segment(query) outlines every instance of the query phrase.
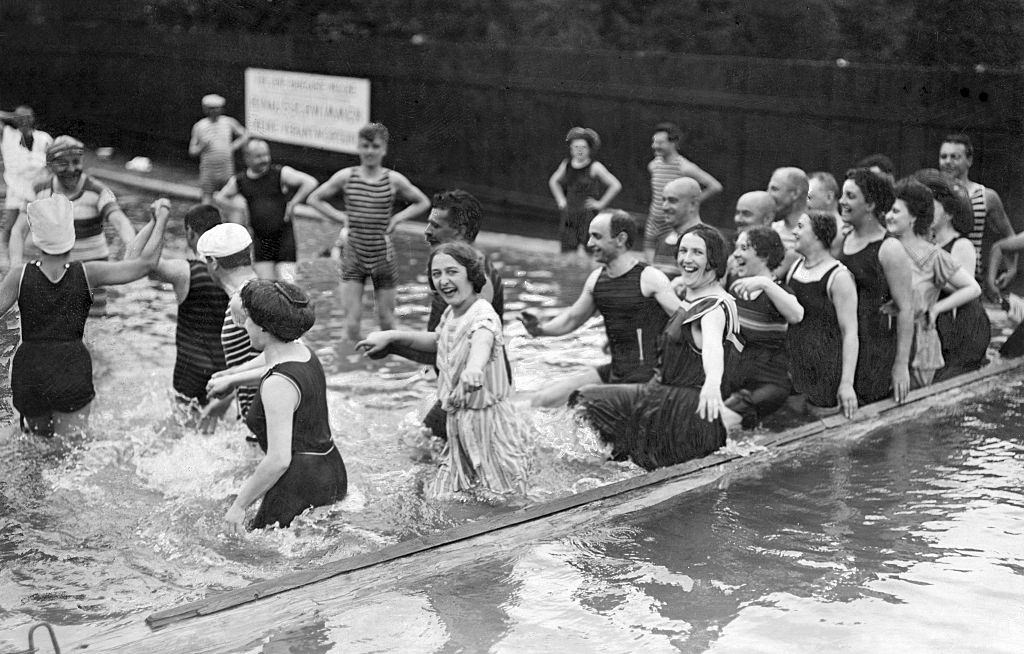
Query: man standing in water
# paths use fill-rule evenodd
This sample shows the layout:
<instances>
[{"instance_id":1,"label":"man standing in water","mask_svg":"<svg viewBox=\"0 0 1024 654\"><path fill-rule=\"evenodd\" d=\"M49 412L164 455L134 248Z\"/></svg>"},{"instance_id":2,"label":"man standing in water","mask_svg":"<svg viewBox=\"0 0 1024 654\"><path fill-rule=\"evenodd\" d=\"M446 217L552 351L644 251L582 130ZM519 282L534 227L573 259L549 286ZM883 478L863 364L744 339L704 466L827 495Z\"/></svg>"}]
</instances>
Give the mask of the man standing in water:
<instances>
[{"instance_id":1,"label":"man standing in water","mask_svg":"<svg viewBox=\"0 0 1024 654\"><path fill-rule=\"evenodd\" d=\"M185 410L186 418L196 418L200 414L218 416L213 407L205 409L210 401L206 387L212 375L226 368L224 351L220 339L229 297L212 276L205 261L192 255L196 253L198 240L208 231L221 224L221 214L213 205L201 204L189 208L184 217L184 233L190 256L186 259L162 258L150 277L172 285L177 301L176 356L172 383L178 405ZM132 253L140 249L147 239L147 227L140 231L133 244Z\"/></svg>"},{"instance_id":2,"label":"man standing in water","mask_svg":"<svg viewBox=\"0 0 1024 654\"><path fill-rule=\"evenodd\" d=\"M650 380L656 361L656 343L669 317L681 305L665 274L642 261L630 251L637 234L636 224L626 211L617 210L599 213L590 223L588 247L593 248L593 257L603 265L589 276L579 297L574 304L550 319L542 321L529 312L522 312L521 319L530 336L560 336L578 329L597 311L603 316L611 353L611 362L550 384L532 396L533 406L553 406L564 404L573 391L585 385L599 383L642 383Z\"/></svg>"},{"instance_id":3,"label":"man standing in water","mask_svg":"<svg viewBox=\"0 0 1024 654\"><path fill-rule=\"evenodd\" d=\"M231 205L238 196L244 197L248 207L249 221L254 238L254 268L260 279L292 278L292 271L285 269L292 267L296 260L296 247L293 224L294 211L317 186L317 180L312 176L288 166L272 164L269 145L263 139L252 139L246 143L244 153L246 170L232 177L224 187L216 193L215 200L220 204Z\"/></svg>"},{"instance_id":4,"label":"man standing in water","mask_svg":"<svg viewBox=\"0 0 1024 654\"><path fill-rule=\"evenodd\" d=\"M736 231L740 233L758 227L769 227L774 219L775 215L775 202L767 191L750 191L740 196L737 200L734 215L734 224Z\"/></svg>"},{"instance_id":5,"label":"man standing in water","mask_svg":"<svg viewBox=\"0 0 1024 654\"><path fill-rule=\"evenodd\" d=\"M973 162L973 144L966 134L952 134L946 136L940 148L939 165L941 172L966 192L971 202L974 219L973 226L968 236L975 248L977 255L974 274L976 278L990 294L1010 284L1016 276L1017 266L1017 256L1007 257L1007 270L997 276L997 289L988 288L986 281L987 269L992 242L1014 236L1014 230L1008 218L999 194L995 191L969 179L969 172Z\"/></svg>"},{"instance_id":6,"label":"man standing in water","mask_svg":"<svg viewBox=\"0 0 1024 654\"><path fill-rule=\"evenodd\" d=\"M3 159L4 171L3 177L6 185L6 196L0 219L0 245L6 253L12 228L20 212L24 210L28 202L35 198L35 187L46 173L46 152L53 140L49 134L34 128L35 123L33 110L26 106L18 106L13 113L0 116L4 121L0 153Z\"/></svg>"},{"instance_id":7,"label":"man standing in water","mask_svg":"<svg viewBox=\"0 0 1024 654\"><path fill-rule=\"evenodd\" d=\"M382 162L387 153L389 132L383 124L371 123L359 130L358 141L359 165L342 169L309 195L306 203L342 225L337 244L342 248L341 277L341 300L345 313L346 336L354 343L359 341L363 289L367 277L373 282L379 322L382 330L391 329L394 323L395 291L397 284L397 263L391 237L397 224L430 210L430 200L402 174L383 167ZM345 211L335 208L328 200L340 194L344 197ZM393 214L395 196L409 203L403 210Z\"/></svg>"},{"instance_id":8,"label":"man standing in water","mask_svg":"<svg viewBox=\"0 0 1024 654\"><path fill-rule=\"evenodd\" d=\"M225 100L221 95L211 94L202 97L202 108L206 116L194 124L189 144L189 156L199 157L201 198L202 203L207 204L212 203L214 193L223 187L235 173L234 154L248 139L248 132L236 119L223 115Z\"/></svg>"},{"instance_id":9,"label":"man standing in water","mask_svg":"<svg viewBox=\"0 0 1024 654\"><path fill-rule=\"evenodd\" d=\"M663 193L663 212L671 229L664 238L660 239L656 245L652 263L670 279L675 277L680 273L676 258L679 238L682 234L703 222L700 215L700 203L701 189L696 181L688 177L680 177L666 184Z\"/></svg>"},{"instance_id":10,"label":"man standing in water","mask_svg":"<svg viewBox=\"0 0 1024 654\"><path fill-rule=\"evenodd\" d=\"M245 318L239 295L240 288L257 277L252 267L251 250L252 239L244 226L233 223L227 223L213 226L199 238L196 244L196 252L205 260L211 277L226 293L229 299L228 306L223 316L220 336L227 370L213 374L206 388L209 397L220 397L234 389L238 407L238 418L244 418L258 390L258 383L263 367L262 359L257 359L260 353L252 347L248 334L244 328Z\"/></svg>"},{"instance_id":11,"label":"man standing in water","mask_svg":"<svg viewBox=\"0 0 1024 654\"><path fill-rule=\"evenodd\" d=\"M106 221L113 223L124 246L128 248L134 240L135 232L131 222L120 207L114 194L104 185L87 174L84 169L84 144L66 134L56 138L46 152L47 167L53 174L52 179L34 188L36 200L60 194L70 199L74 207L75 245L71 252L71 261L107 261L110 257L110 249L104 233ZM11 231L10 254L12 268L20 266L28 256L35 258L39 251L25 239L29 234L27 216L23 213L16 221ZM96 317L105 315L106 299L105 288L94 291L94 301L89 315Z\"/></svg>"},{"instance_id":12,"label":"man standing in water","mask_svg":"<svg viewBox=\"0 0 1024 654\"><path fill-rule=\"evenodd\" d=\"M785 248L786 254L781 264L775 271L777 277L781 280L799 255L795 251L796 239L793 230L801 217L806 215L808 188L808 180L805 171L795 167L783 167L775 170L770 179L767 190L776 205L775 220L771 227L779 234Z\"/></svg>"},{"instance_id":13,"label":"man standing in water","mask_svg":"<svg viewBox=\"0 0 1024 654\"><path fill-rule=\"evenodd\" d=\"M663 191L667 183L680 177L689 177L697 181L701 188L699 203L722 191L723 187L719 181L683 156L678 151L681 133L678 127L671 123L661 123L654 128L651 146L656 157L647 165L651 180L651 203L645 229L643 247L648 261L652 261L657 243L667 235L672 229L665 216L663 209Z\"/></svg>"}]
</instances>

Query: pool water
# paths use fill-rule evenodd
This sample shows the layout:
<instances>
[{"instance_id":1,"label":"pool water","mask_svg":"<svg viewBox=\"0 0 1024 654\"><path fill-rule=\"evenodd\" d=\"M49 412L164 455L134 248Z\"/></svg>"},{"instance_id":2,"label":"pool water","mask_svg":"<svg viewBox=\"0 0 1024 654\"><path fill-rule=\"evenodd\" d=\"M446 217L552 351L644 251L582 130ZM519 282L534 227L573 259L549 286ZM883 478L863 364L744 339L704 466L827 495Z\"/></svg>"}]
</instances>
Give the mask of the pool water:
<instances>
[{"instance_id":1,"label":"pool water","mask_svg":"<svg viewBox=\"0 0 1024 654\"><path fill-rule=\"evenodd\" d=\"M770 468L623 519L595 520L590 531L530 544L447 575L403 586L382 585L371 598L263 651L324 652L385 651L772 651L959 651L1018 651L1024 642L1019 610L1024 603L1024 499L1022 495L1021 382L1015 379L1001 394L932 421L881 430L855 444L822 449L779 461ZM90 322L86 339L95 360L97 393L90 436L62 443L25 437L8 428L0 436L0 651L24 649L27 626L42 619L55 624L62 641L71 642L175 604L344 557L506 510L480 503L433 503L422 496L434 466L413 461L397 434L415 425L433 400L434 382L422 367L399 360L368 361L343 341L335 262L315 257L335 236L332 226L300 221L298 282L316 296L318 321L306 338L327 369L332 426L350 474L350 497L298 519L293 527L226 539L220 533L220 518L260 455L243 441L244 427L229 424L210 436L181 428L171 419L170 378L174 355L174 296L164 285L141 281L114 291L106 318ZM547 378L603 362L604 333L596 319L575 335L531 340L511 317L519 310L553 311L573 301L592 266L554 256L501 250L488 251L505 278L507 337L519 388L539 388ZM563 410L523 411L542 445L529 499L543 501L640 474L632 465L606 462L604 449ZM426 247L415 234L398 237L404 284L398 289L399 321L419 329L427 317ZM15 322L9 318L0 338L3 365L9 366ZM176 221L166 256L182 256L181 224ZM118 194L132 216L152 199ZM363 333L373 328L368 294Z\"/></svg>"}]
</instances>

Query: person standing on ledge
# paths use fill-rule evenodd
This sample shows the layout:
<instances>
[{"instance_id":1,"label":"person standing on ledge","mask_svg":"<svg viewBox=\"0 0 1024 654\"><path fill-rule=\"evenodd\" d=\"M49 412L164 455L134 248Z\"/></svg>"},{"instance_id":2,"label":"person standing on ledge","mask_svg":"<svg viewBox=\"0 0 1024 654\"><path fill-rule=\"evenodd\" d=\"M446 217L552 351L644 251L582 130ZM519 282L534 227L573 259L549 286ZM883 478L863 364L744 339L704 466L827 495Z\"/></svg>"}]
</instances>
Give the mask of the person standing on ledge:
<instances>
[{"instance_id":1,"label":"person standing on ledge","mask_svg":"<svg viewBox=\"0 0 1024 654\"><path fill-rule=\"evenodd\" d=\"M379 322L382 330L392 329L394 322L395 294L398 274L397 263L391 237L398 223L430 211L430 199L403 175L382 165L388 150L389 130L381 123L370 123L360 130L358 136L358 152L361 165L343 168L309 195L307 204L343 226L335 246L342 248L341 275L341 300L345 313L346 336L354 343L359 341L363 289L367 277L373 282ZM336 208L327 200L340 194L344 197L344 211ZM407 202L409 206L393 214L395 196Z\"/></svg>"},{"instance_id":2,"label":"person standing on ledge","mask_svg":"<svg viewBox=\"0 0 1024 654\"><path fill-rule=\"evenodd\" d=\"M663 208L663 191L667 183L680 177L689 177L697 181L702 190L698 199L701 202L722 191L723 187L719 181L683 156L678 151L681 138L681 130L675 125L667 122L658 124L654 129L651 146L656 157L647 165L651 180L651 202L645 230L643 247L648 261L653 261L654 251L658 242L664 239L672 229L665 216Z\"/></svg>"},{"instance_id":3,"label":"person standing on ledge","mask_svg":"<svg viewBox=\"0 0 1024 654\"><path fill-rule=\"evenodd\" d=\"M11 230L20 212L24 210L28 202L35 199L35 188L38 183L43 182L48 174L46 167L46 152L53 140L49 134L34 128L35 122L33 110L26 106L18 106L13 113L0 116L4 121L0 153L3 159L4 171L3 177L7 188L4 205L0 217L0 246L6 251L10 237Z\"/></svg>"},{"instance_id":4,"label":"person standing on ledge","mask_svg":"<svg viewBox=\"0 0 1024 654\"><path fill-rule=\"evenodd\" d=\"M194 124L189 144L189 156L199 157L201 198L201 203L208 204L212 202L215 192L222 188L235 173L234 154L248 139L248 132L236 119L223 115L225 100L221 95L212 94L202 97L202 108L206 116Z\"/></svg>"},{"instance_id":5,"label":"person standing on ledge","mask_svg":"<svg viewBox=\"0 0 1024 654\"><path fill-rule=\"evenodd\" d=\"M293 277L291 269L296 261L296 247L293 222L295 208L304 201L317 186L317 180L312 176L288 166L272 164L269 144L261 139L251 139L243 146L246 170L234 176L214 195L218 204L231 205L238 196L244 197L248 207L249 221L253 235L254 257L253 266L259 278L272 280Z\"/></svg>"}]
</instances>

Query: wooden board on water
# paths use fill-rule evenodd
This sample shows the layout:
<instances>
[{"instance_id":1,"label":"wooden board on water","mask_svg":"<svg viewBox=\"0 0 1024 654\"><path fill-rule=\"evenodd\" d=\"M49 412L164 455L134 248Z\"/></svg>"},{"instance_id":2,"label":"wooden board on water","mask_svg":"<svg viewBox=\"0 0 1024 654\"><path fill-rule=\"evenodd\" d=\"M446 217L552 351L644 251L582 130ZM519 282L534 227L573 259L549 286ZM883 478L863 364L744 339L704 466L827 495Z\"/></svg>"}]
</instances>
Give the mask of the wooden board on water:
<instances>
[{"instance_id":1,"label":"wooden board on water","mask_svg":"<svg viewBox=\"0 0 1024 654\"><path fill-rule=\"evenodd\" d=\"M993 388L1004 374L1024 368L1024 359L1016 359L913 392L902 406L888 400L862 408L853 422L836 415L756 440L767 449L747 456L720 453L488 519L397 544L304 571L261 582L154 613L141 623L118 627L78 644L93 651L118 652L174 651L204 653L245 651L277 635L305 625L323 625L325 615L393 585L399 588L539 539L557 538L593 524L650 507L721 480L770 464L782 455L825 441L854 440L895 420L908 418L938 407L948 407Z\"/></svg>"}]
</instances>

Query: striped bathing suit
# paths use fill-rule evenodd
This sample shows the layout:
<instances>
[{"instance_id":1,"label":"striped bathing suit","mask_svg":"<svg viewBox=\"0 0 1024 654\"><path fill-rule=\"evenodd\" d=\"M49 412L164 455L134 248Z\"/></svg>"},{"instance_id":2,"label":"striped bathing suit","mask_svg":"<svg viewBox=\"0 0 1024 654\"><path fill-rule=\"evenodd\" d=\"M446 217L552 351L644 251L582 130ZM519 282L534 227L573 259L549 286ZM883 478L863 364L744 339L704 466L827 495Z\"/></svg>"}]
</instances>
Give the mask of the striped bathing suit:
<instances>
[{"instance_id":1,"label":"striped bathing suit","mask_svg":"<svg viewBox=\"0 0 1024 654\"><path fill-rule=\"evenodd\" d=\"M349 233L342 260L342 280L363 282L369 276L377 290L393 288L397 283L397 265L390 236L384 233L393 214L394 193L388 169L383 169L379 179L372 182L360 177L360 167L353 167L351 175L344 187L345 211L349 219Z\"/></svg>"},{"instance_id":2,"label":"striped bathing suit","mask_svg":"<svg viewBox=\"0 0 1024 654\"><path fill-rule=\"evenodd\" d=\"M651 249L655 247L658 241L664 239L672 228L665 217L662 205L664 187L671 181L683 176L681 169L682 156L677 154L668 159L656 157L652 163L651 174L651 200L644 238L644 249Z\"/></svg>"},{"instance_id":3,"label":"striped bathing suit","mask_svg":"<svg viewBox=\"0 0 1024 654\"><path fill-rule=\"evenodd\" d=\"M228 297L221 287L214 282L204 261L189 261L190 275L188 295L178 306L176 337L177 353L173 375L173 388L184 399L196 399L201 406L207 403L206 385L213 373L225 369L224 350L219 340L222 328L222 317L227 307Z\"/></svg>"},{"instance_id":4,"label":"striped bathing suit","mask_svg":"<svg viewBox=\"0 0 1024 654\"><path fill-rule=\"evenodd\" d=\"M980 184L973 184L969 194L973 217L973 223L968 237L977 252L975 272L976 278L982 279L987 267L988 255L991 245L986 236L986 227L988 211L985 195L986 187Z\"/></svg>"},{"instance_id":5,"label":"striped bathing suit","mask_svg":"<svg viewBox=\"0 0 1024 654\"><path fill-rule=\"evenodd\" d=\"M247 333L244 328L236 325L229 306L224 315L221 332L221 340L226 366L231 367L245 363L257 357L260 353L253 349ZM239 418L245 418L258 390L258 386L239 386L236 390L236 396L238 407L238 414Z\"/></svg>"}]
</instances>

